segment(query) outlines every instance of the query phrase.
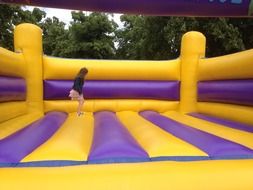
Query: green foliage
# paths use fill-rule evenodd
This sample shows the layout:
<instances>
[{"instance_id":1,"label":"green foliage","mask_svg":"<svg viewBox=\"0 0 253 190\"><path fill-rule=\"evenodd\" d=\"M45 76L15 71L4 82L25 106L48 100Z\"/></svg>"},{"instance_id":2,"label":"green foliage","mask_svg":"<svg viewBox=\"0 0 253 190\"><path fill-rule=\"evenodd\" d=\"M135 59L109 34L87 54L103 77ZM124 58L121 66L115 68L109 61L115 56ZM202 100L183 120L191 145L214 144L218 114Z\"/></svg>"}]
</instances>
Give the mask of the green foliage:
<instances>
[{"instance_id":1,"label":"green foliage","mask_svg":"<svg viewBox=\"0 0 253 190\"><path fill-rule=\"evenodd\" d=\"M60 21L57 17L50 18L46 18L46 13L38 8L34 8L32 11L24 10L19 6L4 5L0 4L0 45L8 49L13 50L13 32L14 26L24 22L31 23L38 25L43 29L43 45L44 53L48 55L72 58L95 58L99 59L114 58L115 54L114 39L115 38L114 33L117 27L117 24L109 19L107 14L99 13L91 13L90 15L86 15L82 12L72 12L72 21L68 29L66 29L65 23Z\"/></svg>"},{"instance_id":2,"label":"green foliage","mask_svg":"<svg viewBox=\"0 0 253 190\"><path fill-rule=\"evenodd\" d=\"M16 6L10 5L0 4L0 46L2 46L8 49L13 50L13 30L15 26L21 23L26 22L35 24L40 25L41 22L44 17L45 19L46 13L37 8L34 8L33 11L23 10L22 10L20 6Z\"/></svg>"},{"instance_id":3,"label":"green foliage","mask_svg":"<svg viewBox=\"0 0 253 190\"><path fill-rule=\"evenodd\" d=\"M245 49L243 42L241 38L241 35L237 27L229 23L229 19L221 18L217 18L212 20L212 22L208 19L205 18L200 20L200 27L199 31L203 32L206 35L207 39L207 56L215 56L227 54L237 52Z\"/></svg>"},{"instance_id":4,"label":"green foliage","mask_svg":"<svg viewBox=\"0 0 253 190\"><path fill-rule=\"evenodd\" d=\"M114 32L117 26L114 22L109 20L107 15L102 13L91 13L90 15L86 15L82 12L72 12L72 16L73 20L70 24L67 37L65 41L61 41L60 47L64 50L59 53L59 56L73 58L91 58L104 59L113 58L115 51L114 42L113 44L114 36Z\"/></svg>"},{"instance_id":5,"label":"green foliage","mask_svg":"<svg viewBox=\"0 0 253 190\"><path fill-rule=\"evenodd\" d=\"M252 48L253 44L253 19L251 18L232 18L234 19L229 19L229 21L228 22L234 26L237 27L244 45L245 49L249 49Z\"/></svg>"},{"instance_id":6,"label":"green foliage","mask_svg":"<svg viewBox=\"0 0 253 190\"><path fill-rule=\"evenodd\" d=\"M147 31L144 28L144 17L142 16L122 15L120 20L124 22L124 28L120 29L116 31L116 40L118 48L117 47L117 52L116 57L120 59L141 59L146 56L145 55L145 50L143 47L144 43L144 39L146 38L145 32Z\"/></svg>"},{"instance_id":7,"label":"green foliage","mask_svg":"<svg viewBox=\"0 0 253 190\"><path fill-rule=\"evenodd\" d=\"M203 32L207 39L207 55L208 57L221 55L236 52L245 49L245 44L248 39L251 39L253 35L248 32L243 40L241 34L246 32L241 30L238 23L237 25L231 24L234 19L216 18L205 18L183 17L150 17L123 15L121 19L125 27L116 32L119 44L117 53L117 57L124 59L169 59L178 57L180 52L180 44L182 36L185 33L192 30ZM246 48L252 48L252 43L246 46ZM241 22L244 22L242 18Z\"/></svg>"},{"instance_id":8,"label":"green foliage","mask_svg":"<svg viewBox=\"0 0 253 190\"><path fill-rule=\"evenodd\" d=\"M0 46L2 46L8 49L13 49L13 36L12 31L13 33L14 24L18 18L18 13L20 9L18 6L12 6L4 5L0 5Z\"/></svg>"},{"instance_id":9,"label":"green foliage","mask_svg":"<svg viewBox=\"0 0 253 190\"><path fill-rule=\"evenodd\" d=\"M60 44L61 43L67 39L68 35L67 29L66 31L65 28L65 23L60 21L59 20L58 18L54 17L52 18L46 18L42 24L41 23L41 27L43 31L43 45L44 53L48 55L57 56L62 52L62 48Z\"/></svg>"}]
</instances>

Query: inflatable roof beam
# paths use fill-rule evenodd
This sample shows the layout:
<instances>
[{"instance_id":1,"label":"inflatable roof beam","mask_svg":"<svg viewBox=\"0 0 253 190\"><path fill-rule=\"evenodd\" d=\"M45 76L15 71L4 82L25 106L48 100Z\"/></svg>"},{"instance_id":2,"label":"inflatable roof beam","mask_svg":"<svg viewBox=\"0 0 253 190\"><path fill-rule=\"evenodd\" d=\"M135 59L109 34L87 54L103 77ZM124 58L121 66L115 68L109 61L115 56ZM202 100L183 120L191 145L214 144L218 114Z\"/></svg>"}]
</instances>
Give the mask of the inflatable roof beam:
<instances>
[{"instance_id":1,"label":"inflatable roof beam","mask_svg":"<svg viewBox=\"0 0 253 190\"><path fill-rule=\"evenodd\" d=\"M114 13L140 14L147 15L179 16L207 16L218 17L222 16L231 17L245 17L252 16L253 2L252 0L203 0L199 1L193 0L141 0L138 1L134 0L120 0L122 1L114 0L84 0L86 1L76 0L68 1L56 0L52 1L48 0L1 0L0 2L7 3L13 3L17 4L37 6L59 8L73 9L89 11L109 12Z\"/></svg>"}]
</instances>

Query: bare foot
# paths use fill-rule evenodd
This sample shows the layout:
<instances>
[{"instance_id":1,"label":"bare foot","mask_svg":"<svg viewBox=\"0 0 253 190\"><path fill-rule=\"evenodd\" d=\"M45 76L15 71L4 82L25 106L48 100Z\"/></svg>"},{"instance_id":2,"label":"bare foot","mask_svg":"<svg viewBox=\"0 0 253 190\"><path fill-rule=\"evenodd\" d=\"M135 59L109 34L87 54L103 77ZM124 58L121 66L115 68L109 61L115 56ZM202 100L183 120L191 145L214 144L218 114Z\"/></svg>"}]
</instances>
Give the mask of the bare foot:
<instances>
[{"instance_id":1,"label":"bare foot","mask_svg":"<svg viewBox=\"0 0 253 190\"><path fill-rule=\"evenodd\" d=\"M79 116L81 116L85 113L81 112L78 112L77 115Z\"/></svg>"}]
</instances>

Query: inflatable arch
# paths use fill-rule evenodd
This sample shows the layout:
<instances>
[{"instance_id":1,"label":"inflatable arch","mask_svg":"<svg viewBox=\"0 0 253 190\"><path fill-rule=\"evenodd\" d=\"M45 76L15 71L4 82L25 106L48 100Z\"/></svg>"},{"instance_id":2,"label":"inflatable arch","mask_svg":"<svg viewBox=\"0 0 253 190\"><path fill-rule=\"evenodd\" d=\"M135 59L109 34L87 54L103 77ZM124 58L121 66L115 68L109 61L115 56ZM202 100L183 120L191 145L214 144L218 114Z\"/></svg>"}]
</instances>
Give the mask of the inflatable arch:
<instances>
[{"instance_id":1,"label":"inflatable arch","mask_svg":"<svg viewBox=\"0 0 253 190\"><path fill-rule=\"evenodd\" d=\"M15 53L0 47L0 189L62 189L83 189L138 190L171 189L176 190L191 189L198 190L253 189L253 68L253 50L212 58L205 58L205 38L200 32L187 32L183 37L180 57L176 60L164 61L133 61L65 59L45 56L42 52L42 32L40 28L31 24L21 24L14 29ZM77 103L68 100L68 92L71 87L71 81L79 69L85 66L89 71L84 88L86 100L84 108L85 114L79 118L75 112Z\"/></svg>"},{"instance_id":2,"label":"inflatable arch","mask_svg":"<svg viewBox=\"0 0 253 190\"><path fill-rule=\"evenodd\" d=\"M65 1L59 0L0 0L0 2L9 3L13 3L29 5L60 8L77 9L91 11L99 11L117 13L143 14L150 15L164 15L197 16L249 16L253 16L253 0L84 0L86 1L78 0Z\"/></svg>"}]
</instances>

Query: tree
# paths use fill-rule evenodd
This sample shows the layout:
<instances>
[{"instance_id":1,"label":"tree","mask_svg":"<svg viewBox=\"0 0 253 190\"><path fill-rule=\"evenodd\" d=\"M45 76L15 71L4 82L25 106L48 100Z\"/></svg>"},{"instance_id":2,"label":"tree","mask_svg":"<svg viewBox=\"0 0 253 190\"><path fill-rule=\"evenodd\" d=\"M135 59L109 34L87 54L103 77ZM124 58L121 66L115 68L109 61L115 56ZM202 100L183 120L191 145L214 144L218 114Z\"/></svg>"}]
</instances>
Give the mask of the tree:
<instances>
[{"instance_id":1,"label":"tree","mask_svg":"<svg viewBox=\"0 0 253 190\"><path fill-rule=\"evenodd\" d=\"M0 46L2 46L8 49L13 50L13 32L15 25L26 22L35 24L40 25L43 18L45 18L46 14L45 12L37 8L34 8L32 12L27 10L23 10L20 6L16 6L3 4L0 4Z\"/></svg>"},{"instance_id":2,"label":"tree","mask_svg":"<svg viewBox=\"0 0 253 190\"><path fill-rule=\"evenodd\" d=\"M41 26L42 23L44 18L46 17L46 13L38 8L33 8L33 10L32 11L26 10L24 10L20 8L17 15L18 17L15 21L15 23L13 24L17 25L21 23L31 23L36 25Z\"/></svg>"},{"instance_id":3,"label":"tree","mask_svg":"<svg viewBox=\"0 0 253 190\"><path fill-rule=\"evenodd\" d=\"M253 40L253 19L251 18L230 18L228 22L234 26L237 27L244 45L245 49L249 49L252 48Z\"/></svg>"},{"instance_id":4,"label":"tree","mask_svg":"<svg viewBox=\"0 0 253 190\"><path fill-rule=\"evenodd\" d=\"M126 15L122 15L121 17L121 21L124 22L124 28L116 30L116 40L117 46L116 57L119 59L143 59L145 56L144 41L146 38L146 29L144 23L144 17L142 16Z\"/></svg>"},{"instance_id":5,"label":"tree","mask_svg":"<svg viewBox=\"0 0 253 190\"><path fill-rule=\"evenodd\" d=\"M207 41L207 56L210 57L228 54L233 53L240 51L245 50L245 47L241 37L241 35L237 27L229 23L229 19L223 18L214 18L211 20L207 18L201 18L203 19L198 19L199 21L199 31L204 33L206 35Z\"/></svg>"},{"instance_id":6,"label":"tree","mask_svg":"<svg viewBox=\"0 0 253 190\"><path fill-rule=\"evenodd\" d=\"M207 57L217 56L244 50L245 46L240 32L241 30L236 26L231 23L231 19L219 18L205 18L183 17L150 17L122 15L121 19L124 23L125 27L117 32L118 43L117 57L125 59L170 59L178 57L180 53L180 44L183 34L193 30L203 32L207 39Z\"/></svg>"},{"instance_id":7,"label":"tree","mask_svg":"<svg viewBox=\"0 0 253 190\"><path fill-rule=\"evenodd\" d=\"M65 30L65 23L60 21L59 20L58 18L54 17L52 18L46 18L42 24L41 23L41 27L43 31L43 49L45 54L55 56L59 56L62 51L63 46L62 48L59 44L66 40L68 37L68 32L69 31Z\"/></svg>"},{"instance_id":8,"label":"tree","mask_svg":"<svg viewBox=\"0 0 253 190\"><path fill-rule=\"evenodd\" d=\"M72 17L73 21L71 21L69 28L67 40L60 41L59 47L63 49L59 54L59 56L73 58L91 58L104 59L113 58L115 53L115 49L113 39L114 41L114 32L117 26L115 22L109 20L107 15L103 13L91 13L90 15L86 15L82 12L72 12Z\"/></svg>"},{"instance_id":9,"label":"tree","mask_svg":"<svg viewBox=\"0 0 253 190\"><path fill-rule=\"evenodd\" d=\"M0 4L0 46L4 47L8 49L13 50L13 34L14 24L18 18L18 12L20 11L20 7L18 6L11 6L3 4Z\"/></svg>"}]
</instances>

